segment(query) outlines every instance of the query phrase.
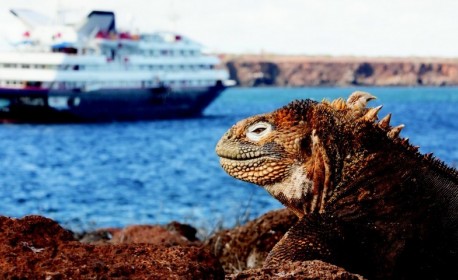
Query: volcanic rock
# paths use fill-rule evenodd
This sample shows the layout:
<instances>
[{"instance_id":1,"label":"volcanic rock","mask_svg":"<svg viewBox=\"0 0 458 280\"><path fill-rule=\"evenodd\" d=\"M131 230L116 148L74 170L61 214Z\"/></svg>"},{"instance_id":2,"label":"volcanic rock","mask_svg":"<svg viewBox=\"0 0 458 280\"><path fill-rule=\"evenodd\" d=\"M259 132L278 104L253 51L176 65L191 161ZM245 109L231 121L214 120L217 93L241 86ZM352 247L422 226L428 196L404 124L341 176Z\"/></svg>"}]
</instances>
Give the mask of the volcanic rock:
<instances>
[{"instance_id":1,"label":"volcanic rock","mask_svg":"<svg viewBox=\"0 0 458 280\"><path fill-rule=\"evenodd\" d=\"M0 216L0 279L152 279L224 279L224 272L219 262L208 250L201 246L183 245L178 246L149 244L145 243L113 244L103 243L99 245L81 243L74 238L71 232L60 227L55 221L39 216L30 216L20 219L12 219Z\"/></svg>"}]
</instances>

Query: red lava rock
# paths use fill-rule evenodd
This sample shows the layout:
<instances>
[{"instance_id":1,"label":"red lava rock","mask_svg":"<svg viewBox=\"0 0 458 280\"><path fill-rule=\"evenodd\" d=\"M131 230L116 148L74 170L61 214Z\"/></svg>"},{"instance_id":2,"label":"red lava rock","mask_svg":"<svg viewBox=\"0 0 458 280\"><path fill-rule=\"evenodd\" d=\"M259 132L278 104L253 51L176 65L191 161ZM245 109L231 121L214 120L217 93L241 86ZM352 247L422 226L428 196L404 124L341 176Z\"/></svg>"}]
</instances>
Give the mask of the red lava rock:
<instances>
[{"instance_id":1,"label":"red lava rock","mask_svg":"<svg viewBox=\"0 0 458 280\"><path fill-rule=\"evenodd\" d=\"M196 236L197 230L193 227L189 225L179 223L174 221L164 226L154 225L134 225L123 228L107 228L85 233L78 237L77 239L84 243L95 244L103 244L107 243L116 244L145 243L168 246L181 245L202 245L202 242L199 241Z\"/></svg>"},{"instance_id":2,"label":"red lava rock","mask_svg":"<svg viewBox=\"0 0 458 280\"><path fill-rule=\"evenodd\" d=\"M290 227L296 223L298 219L293 213L286 209L272 211L267 213L260 217L241 226L228 230L223 230L216 233L208 240L205 243L210 249L213 254L218 257L224 268L227 274L241 271L247 268L254 268L261 267L266 257L273 247L283 236Z\"/></svg>"},{"instance_id":3,"label":"red lava rock","mask_svg":"<svg viewBox=\"0 0 458 280\"><path fill-rule=\"evenodd\" d=\"M33 246L38 248L45 247L55 246L59 243L74 240L72 233L69 231L65 230L52 220L39 216L35 216L27 216L19 220L12 219L0 216L0 244L15 246L28 243L33 239Z\"/></svg>"},{"instance_id":4,"label":"red lava rock","mask_svg":"<svg viewBox=\"0 0 458 280\"><path fill-rule=\"evenodd\" d=\"M172 231L160 226L144 225L136 225L127 227L119 231L114 232L113 236L110 242L113 244L140 243L144 243L157 244L169 246L176 245L190 245L194 243L189 240L184 236L180 233L176 231ZM194 235L193 241L197 240ZM197 244L198 242L194 242Z\"/></svg>"},{"instance_id":5,"label":"red lava rock","mask_svg":"<svg viewBox=\"0 0 458 280\"><path fill-rule=\"evenodd\" d=\"M261 268L245 270L239 273L233 274L226 276L226 279L236 280L247 279L253 280L262 279L292 279L299 280L303 279L326 280L360 280L364 279L362 276L348 272L344 269L334 265L318 260L312 260L314 261L292 262L287 262L278 267Z\"/></svg>"},{"instance_id":6,"label":"red lava rock","mask_svg":"<svg viewBox=\"0 0 458 280\"><path fill-rule=\"evenodd\" d=\"M0 279L152 279L224 279L224 272L219 262L208 250L201 246L167 246L152 244L108 244L98 245L82 243L73 238L72 233L62 228L52 220L38 216L30 216L20 219L12 219L0 216Z\"/></svg>"}]
</instances>

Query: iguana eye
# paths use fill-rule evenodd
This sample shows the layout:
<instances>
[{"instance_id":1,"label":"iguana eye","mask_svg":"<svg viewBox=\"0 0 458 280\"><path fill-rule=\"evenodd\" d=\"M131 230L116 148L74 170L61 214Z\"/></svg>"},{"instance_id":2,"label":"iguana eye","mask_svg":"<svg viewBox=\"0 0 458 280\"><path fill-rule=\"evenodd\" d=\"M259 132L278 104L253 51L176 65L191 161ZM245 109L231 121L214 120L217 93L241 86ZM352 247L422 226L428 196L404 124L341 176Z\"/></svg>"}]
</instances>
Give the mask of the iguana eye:
<instances>
[{"instance_id":1,"label":"iguana eye","mask_svg":"<svg viewBox=\"0 0 458 280\"><path fill-rule=\"evenodd\" d=\"M249 139L253 141L258 141L263 137L270 133L272 130L272 125L266 122L261 122L251 125L247 130L247 134L246 134Z\"/></svg>"}]
</instances>

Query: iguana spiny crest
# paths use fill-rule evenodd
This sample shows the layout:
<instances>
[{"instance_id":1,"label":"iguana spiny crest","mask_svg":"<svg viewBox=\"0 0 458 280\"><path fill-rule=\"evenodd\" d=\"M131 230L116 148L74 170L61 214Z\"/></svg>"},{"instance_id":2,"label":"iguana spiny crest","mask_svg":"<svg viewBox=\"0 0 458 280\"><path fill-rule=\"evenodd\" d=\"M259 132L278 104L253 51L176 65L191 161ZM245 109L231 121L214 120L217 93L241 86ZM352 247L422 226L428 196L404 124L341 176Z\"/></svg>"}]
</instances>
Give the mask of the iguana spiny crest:
<instances>
[{"instance_id":1,"label":"iguana spiny crest","mask_svg":"<svg viewBox=\"0 0 458 280\"><path fill-rule=\"evenodd\" d=\"M313 212L324 213L326 204L332 198L333 192L343 180L351 178L353 172L360 172L354 166L370 157L372 146L383 144L388 141L396 142L415 154L417 148L409 145L407 140L398 137L403 125L390 127L390 113L378 122L377 114L382 106L367 109L366 104L375 97L366 92L356 91L345 101L340 98L331 102L326 100L319 103L311 100L295 101L271 113L254 116L238 122L223 136L217 145L216 151L220 158L221 165L228 174L236 178L262 186L271 194L300 217ZM348 166L353 166L352 169L344 170Z\"/></svg>"}]
</instances>

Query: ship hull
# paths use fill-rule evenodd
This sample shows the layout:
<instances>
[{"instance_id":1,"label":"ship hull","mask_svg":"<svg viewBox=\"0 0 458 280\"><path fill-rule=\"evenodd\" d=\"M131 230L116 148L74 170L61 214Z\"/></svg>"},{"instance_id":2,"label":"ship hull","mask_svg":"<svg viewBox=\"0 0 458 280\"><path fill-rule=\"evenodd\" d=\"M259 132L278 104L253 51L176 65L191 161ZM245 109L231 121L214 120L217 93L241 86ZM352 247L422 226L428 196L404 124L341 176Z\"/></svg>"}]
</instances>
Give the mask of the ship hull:
<instances>
[{"instance_id":1,"label":"ship hull","mask_svg":"<svg viewBox=\"0 0 458 280\"><path fill-rule=\"evenodd\" d=\"M35 89L26 90L0 89L0 120L4 122L44 122L48 123L69 122L92 122L138 120L182 118L199 116L206 107L224 90L224 86L219 86L195 88L169 89L165 87L161 87L145 89L102 89L86 92L79 90L54 90L50 91Z\"/></svg>"}]
</instances>

